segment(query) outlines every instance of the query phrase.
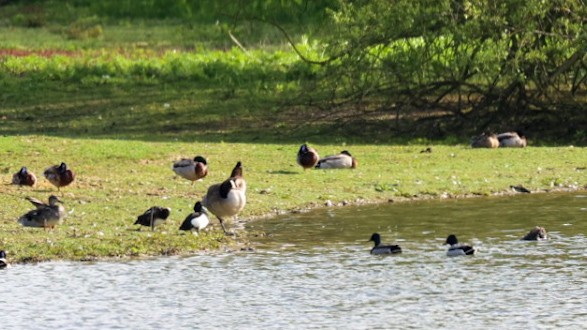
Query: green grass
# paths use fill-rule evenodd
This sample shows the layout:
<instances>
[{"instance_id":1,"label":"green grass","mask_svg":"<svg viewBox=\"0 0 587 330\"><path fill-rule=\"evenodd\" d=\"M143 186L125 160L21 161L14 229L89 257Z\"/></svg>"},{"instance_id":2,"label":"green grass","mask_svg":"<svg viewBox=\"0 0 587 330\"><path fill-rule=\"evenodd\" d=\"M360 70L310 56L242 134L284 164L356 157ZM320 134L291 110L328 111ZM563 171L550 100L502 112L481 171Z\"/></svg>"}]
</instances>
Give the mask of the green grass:
<instances>
[{"instance_id":1,"label":"green grass","mask_svg":"<svg viewBox=\"0 0 587 330\"><path fill-rule=\"evenodd\" d=\"M419 153L426 145L392 146L356 144L352 145L311 143L323 155L332 154L344 149L350 150L360 161L356 170L302 170L294 161L299 144L275 143L179 142L152 142L129 140L66 138L31 135L3 137L0 141L2 182L9 183L12 174L25 165L39 176L39 184L33 188L4 185L0 200L4 207L0 212L0 246L8 251L13 261L39 261L57 259L86 260L95 258L198 253L203 250L224 247L237 248L247 241L246 235L236 239L223 236L216 219L212 218L213 229L199 236L181 234L177 229L196 201L202 197L209 185L226 179L237 160L242 160L248 187L248 204L239 217L248 220L275 214L324 206L328 200L336 205L370 203L417 198L443 198L497 194L510 191L508 186L520 184L534 191L584 189L587 157L584 148L562 147L531 147L524 149L471 149L464 145L432 147L432 153ZM58 191L40 176L45 167L65 160L76 171L76 181L60 193L69 213L63 224L52 231L21 227L15 220L32 207L23 197L29 196L44 199ZM171 169L172 160L201 153L209 159L210 176L193 185L188 181L175 176ZM133 224L137 216L152 205L172 207L172 216L152 233L147 227L138 232Z\"/></svg>"}]
</instances>

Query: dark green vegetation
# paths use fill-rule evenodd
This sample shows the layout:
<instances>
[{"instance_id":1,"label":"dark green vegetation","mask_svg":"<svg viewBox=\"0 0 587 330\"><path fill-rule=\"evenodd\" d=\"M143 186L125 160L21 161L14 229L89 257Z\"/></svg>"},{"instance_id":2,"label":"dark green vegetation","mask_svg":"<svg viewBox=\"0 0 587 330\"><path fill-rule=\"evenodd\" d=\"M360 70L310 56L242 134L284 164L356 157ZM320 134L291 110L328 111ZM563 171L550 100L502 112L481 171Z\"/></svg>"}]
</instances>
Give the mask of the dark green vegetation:
<instances>
[{"instance_id":1,"label":"dark green vegetation","mask_svg":"<svg viewBox=\"0 0 587 330\"><path fill-rule=\"evenodd\" d=\"M583 147L535 147L553 144L580 145L586 142L585 95L585 32L578 27L586 16L581 1L557 1L539 7L539 1L508 1L495 5L479 1L397 1L390 5L389 1L245 1L4 1L0 9L0 139L2 182L9 182L12 174L25 164L39 176L40 185L32 190L5 185L1 199L0 243L18 260L75 259L186 253L236 243L215 229L199 238L178 234L176 229L208 185L224 180L237 160L243 161L250 202L241 215L248 218L324 205L328 200L337 203L383 202L391 199L495 194L508 191L511 184L522 184L532 190L583 188L586 157ZM66 160L79 177L62 195L71 216L53 233L21 227L14 221L30 207L23 197L31 195L44 200L54 191L41 176L43 168ZM359 159L359 169L351 171L302 171L295 163L295 153L302 142L308 142L324 156L348 149ZM470 135L485 129L503 130L525 128L533 147L523 150L471 150L466 147ZM193 186L173 176L171 161L203 154L210 160L210 176ZM157 204L173 208L171 219L154 233L133 231L134 218L149 207ZM433 142L431 154L419 152Z\"/></svg>"}]
</instances>

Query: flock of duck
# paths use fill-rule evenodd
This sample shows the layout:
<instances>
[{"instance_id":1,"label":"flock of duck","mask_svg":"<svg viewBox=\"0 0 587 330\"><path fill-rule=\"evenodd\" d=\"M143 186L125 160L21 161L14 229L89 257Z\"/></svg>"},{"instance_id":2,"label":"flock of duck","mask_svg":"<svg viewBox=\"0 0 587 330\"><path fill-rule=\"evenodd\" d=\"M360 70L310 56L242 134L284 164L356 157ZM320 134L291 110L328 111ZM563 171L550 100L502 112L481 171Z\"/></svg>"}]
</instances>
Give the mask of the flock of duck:
<instances>
[{"instance_id":1,"label":"flock of duck","mask_svg":"<svg viewBox=\"0 0 587 330\"><path fill-rule=\"evenodd\" d=\"M224 220L237 215L246 206L246 182L243 175L242 163L238 161L227 179L222 182L211 185L202 200L196 202L191 213L183 221L179 230L192 232L196 235L210 224L208 211L216 216L225 234L233 234L228 232L224 224ZM36 207L23 215L17 220L22 226L52 229L62 221L66 214L62 199L52 194L46 203L32 197L25 198ZM303 143L297 154L297 162L304 170L312 168L319 169L333 169L356 168L359 164L349 151L345 150L336 155L332 155L321 158L316 150ZM472 139L471 146L476 148L481 147L489 148L506 147L526 147L526 137L520 132L510 132L497 135L490 132L486 132ZM208 172L207 161L203 156L197 156L192 159L183 158L173 163L172 170L180 177L194 182L207 176ZM42 174L59 192L61 188L70 185L75 179L75 173L64 162L48 167ZM169 217L171 209L166 207L153 206L137 217L134 224L150 227L152 231ZM34 186L38 178L27 167L23 167L13 175L12 184L23 186ZM469 255L475 252L475 248L465 245L459 244L455 235L450 235L445 242L450 245L448 255ZM376 244L371 251L372 254L392 254L401 252L401 248L396 245L383 245L379 234L374 233L370 239ZM537 239L546 239L546 233L542 227L536 227L524 239L528 240ZM0 269L7 266L5 251L0 251Z\"/></svg>"}]
</instances>

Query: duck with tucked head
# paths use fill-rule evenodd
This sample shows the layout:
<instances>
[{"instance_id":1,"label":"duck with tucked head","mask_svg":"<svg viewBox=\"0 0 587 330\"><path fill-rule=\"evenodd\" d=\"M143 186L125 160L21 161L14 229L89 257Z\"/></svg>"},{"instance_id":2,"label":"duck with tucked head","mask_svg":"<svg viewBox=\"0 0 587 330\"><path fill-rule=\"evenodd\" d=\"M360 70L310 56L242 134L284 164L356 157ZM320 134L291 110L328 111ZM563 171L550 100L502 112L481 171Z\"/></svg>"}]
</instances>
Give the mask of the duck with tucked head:
<instances>
[{"instance_id":1,"label":"duck with tucked head","mask_svg":"<svg viewBox=\"0 0 587 330\"><path fill-rule=\"evenodd\" d=\"M356 168L358 164L357 160L346 150L343 150L340 154L336 155L328 156L319 160L315 167L321 169L329 169Z\"/></svg>"},{"instance_id":2,"label":"duck with tucked head","mask_svg":"<svg viewBox=\"0 0 587 330\"><path fill-rule=\"evenodd\" d=\"M179 230L186 231L190 231L195 230L196 236L202 230L209 224L209 220L208 215L205 209L200 201L195 203L194 208L193 207L194 212L187 216L179 228Z\"/></svg>"},{"instance_id":3,"label":"duck with tucked head","mask_svg":"<svg viewBox=\"0 0 587 330\"><path fill-rule=\"evenodd\" d=\"M164 222L169 217L171 209L158 206L153 206L147 210L141 215L137 217L137 219L134 224L136 225L138 224L144 226L150 227L153 232L154 228Z\"/></svg>"},{"instance_id":4,"label":"duck with tucked head","mask_svg":"<svg viewBox=\"0 0 587 330\"><path fill-rule=\"evenodd\" d=\"M182 159L178 161L174 162L172 169L178 175L184 178L193 182L201 179L205 177L208 173L207 162L205 158L201 156L197 156L193 159Z\"/></svg>"},{"instance_id":5,"label":"duck with tucked head","mask_svg":"<svg viewBox=\"0 0 587 330\"><path fill-rule=\"evenodd\" d=\"M314 148L308 147L307 144L303 144L300 148L297 155L297 163L304 168L304 170L311 168L313 168L317 163L319 159L319 156L317 152Z\"/></svg>"},{"instance_id":6,"label":"duck with tucked head","mask_svg":"<svg viewBox=\"0 0 587 330\"><path fill-rule=\"evenodd\" d=\"M4 250L0 250L0 269L2 269L9 268L10 266L7 260L6 252Z\"/></svg>"},{"instance_id":7,"label":"duck with tucked head","mask_svg":"<svg viewBox=\"0 0 587 330\"><path fill-rule=\"evenodd\" d=\"M12 180L12 184L23 186L34 186L37 180L37 179L34 173L30 172L27 168L23 166L18 172L13 175Z\"/></svg>"},{"instance_id":8,"label":"duck with tucked head","mask_svg":"<svg viewBox=\"0 0 587 330\"><path fill-rule=\"evenodd\" d=\"M53 229L56 225L60 223L65 216L65 210L62 204L63 203L58 197L51 195L48 200L48 204L42 202L34 198L30 197L26 198L28 200L35 206L35 209L28 212L19 218L18 222L22 225L26 227L48 228Z\"/></svg>"},{"instance_id":9,"label":"duck with tucked head","mask_svg":"<svg viewBox=\"0 0 587 330\"><path fill-rule=\"evenodd\" d=\"M233 169L229 178L221 183L215 184L209 187L207 192L202 201L202 204L213 214L218 218L223 230L225 234L229 234L224 225L224 218L236 216L239 212L243 210L246 204L246 182L243 176L243 171L241 162L239 160Z\"/></svg>"},{"instance_id":10,"label":"duck with tucked head","mask_svg":"<svg viewBox=\"0 0 587 330\"><path fill-rule=\"evenodd\" d=\"M548 240L548 236L546 231L544 227L537 226L531 230L522 238L522 240L533 241L535 241Z\"/></svg>"},{"instance_id":11,"label":"duck with tucked head","mask_svg":"<svg viewBox=\"0 0 587 330\"><path fill-rule=\"evenodd\" d=\"M456 236L452 234L447 237L445 244L451 245L450 246L447 252L447 256L473 255L476 251L473 247L468 245L462 244L459 243Z\"/></svg>"},{"instance_id":12,"label":"duck with tucked head","mask_svg":"<svg viewBox=\"0 0 587 330\"><path fill-rule=\"evenodd\" d=\"M523 148L527 146L527 141L525 136L523 132L519 131L512 132L508 132L497 135L499 142L499 147L504 148L512 147L515 148Z\"/></svg>"},{"instance_id":13,"label":"duck with tucked head","mask_svg":"<svg viewBox=\"0 0 587 330\"><path fill-rule=\"evenodd\" d=\"M44 175L47 180L52 184L57 187L59 192L61 187L65 187L73 182L75 178L74 172L70 169L68 167L63 161L60 165L55 165L48 168L44 171Z\"/></svg>"},{"instance_id":14,"label":"duck with tucked head","mask_svg":"<svg viewBox=\"0 0 587 330\"><path fill-rule=\"evenodd\" d=\"M374 242L374 246L369 253L378 255L383 254L394 254L401 253L402 251L400 246L398 245L386 245L381 243L381 239L380 234L376 233L373 233L369 241L373 241Z\"/></svg>"},{"instance_id":15,"label":"duck with tucked head","mask_svg":"<svg viewBox=\"0 0 587 330\"><path fill-rule=\"evenodd\" d=\"M499 141L496 134L491 132L487 131L478 136L472 138L471 141L471 147L474 148L495 148L499 147Z\"/></svg>"}]
</instances>

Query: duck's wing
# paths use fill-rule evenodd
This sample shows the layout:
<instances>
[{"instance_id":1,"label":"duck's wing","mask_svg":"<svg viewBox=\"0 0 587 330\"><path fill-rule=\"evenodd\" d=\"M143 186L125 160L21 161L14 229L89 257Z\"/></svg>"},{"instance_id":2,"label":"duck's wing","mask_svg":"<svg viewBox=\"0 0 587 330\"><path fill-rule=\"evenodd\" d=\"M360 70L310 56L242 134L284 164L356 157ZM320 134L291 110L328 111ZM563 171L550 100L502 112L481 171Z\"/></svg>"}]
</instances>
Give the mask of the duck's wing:
<instances>
[{"instance_id":1,"label":"duck's wing","mask_svg":"<svg viewBox=\"0 0 587 330\"><path fill-rule=\"evenodd\" d=\"M191 213L186 217L179 228L179 230L188 231L194 228L193 227L192 220L196 217L196 213Z\"/></svg>"},{"instance_id":2,"label":"duck's wing","mask_svg":"<svg viewBox=\"0 0 587 330\"><path fill-rule=\"evenodd\" d=\"M30 197L25 197L26 201L27 200L34 205L37 209L49 207L49 205L33 197L32 197L28 196Z\"/></svg>"}]
</instances>

